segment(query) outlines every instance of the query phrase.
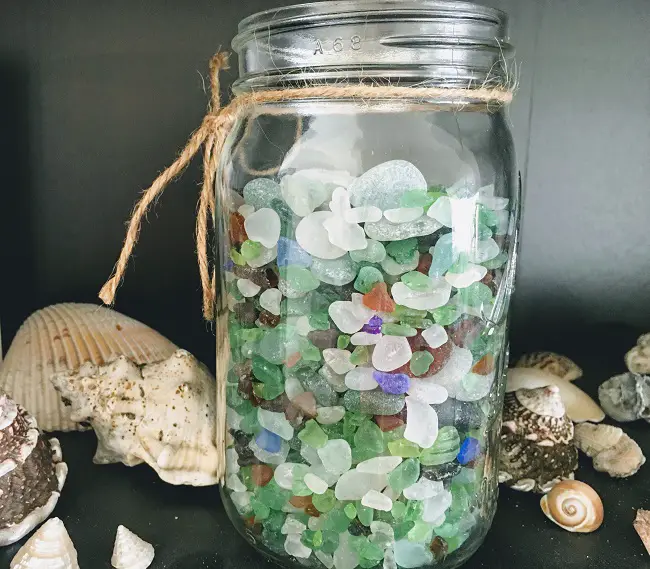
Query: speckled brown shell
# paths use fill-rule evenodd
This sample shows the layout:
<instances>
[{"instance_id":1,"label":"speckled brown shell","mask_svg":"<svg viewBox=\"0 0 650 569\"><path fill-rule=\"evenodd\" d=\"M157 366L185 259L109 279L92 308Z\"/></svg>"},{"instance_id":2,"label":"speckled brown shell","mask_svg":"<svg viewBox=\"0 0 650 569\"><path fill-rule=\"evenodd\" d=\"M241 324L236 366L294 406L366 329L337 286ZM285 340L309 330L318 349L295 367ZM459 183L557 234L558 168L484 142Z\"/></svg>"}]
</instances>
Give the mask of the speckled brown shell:
<instances>
[{"instance_id":1,"label":"speckled brown shell","mask_svg":"<svg viewBox=\"0 0 650 569\"><path fill-rule=\"evenodd\" d=\"M78 369L85 361L100 365L123 355L140 364L155 362L169 357L177 348L174 344L152 329L136 320L104 307L90 304L76 304L66 303L47 307L32 314L23 324L17 333L0 368L0 390L7 393L35 417L40 428L46 431L59 431L82 430L83 426L70 420L69 412L51 385L50 379L54 374Z\"/></svg>"},{"instance_id":2,"label":"speckled brown shell","mask_svg":"<svg viewBox=\"0 0 650 569\"><path fill-rule=\"evenodd\" d=\"M508 393L505 398L502 424L499 475L500 481L516 489L539 492L547 491L555 483L562 479L571 478L578 465L578 452L573 444L574 426L567 416L557 417L537 414L521 404L514 393Z\"/></svg>"},{"instance_id":3,"label":"speckled brown shell","mask_svg":"<svg viewBox=\"0 0 650 569\"><path fill-rule=\"evenodd\" d=\"M517 362L514 367L519 368L533 368L545 371L555 376L568 381L572 381L581 377L583 373L581 368L571 360L565 356L552 352L541 351L527 354L521 357Z\"/></svg>"},{"instance_id":4,"label":"speckled brown shell","mask_svg":"<svg viewBox=\"0 0 650 569\"><path fill-rule=\"evenodd\" d=\"M0 399L0 546L11 544L19 540L50 515L57 502L67 474L67 466L62 461L60 446L56 439L46 440L38 430L36 422L25 410L4 394Z\"/></svg>"}]
</instances>

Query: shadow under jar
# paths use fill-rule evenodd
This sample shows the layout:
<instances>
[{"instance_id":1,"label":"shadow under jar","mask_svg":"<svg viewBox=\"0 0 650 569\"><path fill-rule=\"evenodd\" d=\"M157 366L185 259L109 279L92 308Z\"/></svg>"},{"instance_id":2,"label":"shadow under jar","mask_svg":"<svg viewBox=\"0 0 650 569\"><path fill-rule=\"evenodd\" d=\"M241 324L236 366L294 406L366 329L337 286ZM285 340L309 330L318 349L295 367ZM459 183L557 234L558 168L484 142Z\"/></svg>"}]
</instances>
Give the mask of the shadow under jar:
<instances>
[{"instance_id":1,"label":"shadow under jar","mask_svg":"<svg viewBox=\"0 0 650 569\"><path fill-rule=\"evenodd\" d=\"M489 527L496 508L498 435L507 359L507 316L516 260L519 205L513 146L505 105L473 98L471 87L485 85L508 86L507 17L499 11L466 2L408 1L329 2L291 7L257 14L243 21L233 45L240 58L240 76L234 91L298 88L307 85L371 84L468 89L457 97L363 99L323 97L259 104L240 118L227 141L217 180L218 284L222 307L219 329L227 333L231 353L219 353L220 367L227 368L227 477L221 496L232 521L251 544L286 567L367 568L457 567L477 550Z\"/></svg>"}]
</instances>

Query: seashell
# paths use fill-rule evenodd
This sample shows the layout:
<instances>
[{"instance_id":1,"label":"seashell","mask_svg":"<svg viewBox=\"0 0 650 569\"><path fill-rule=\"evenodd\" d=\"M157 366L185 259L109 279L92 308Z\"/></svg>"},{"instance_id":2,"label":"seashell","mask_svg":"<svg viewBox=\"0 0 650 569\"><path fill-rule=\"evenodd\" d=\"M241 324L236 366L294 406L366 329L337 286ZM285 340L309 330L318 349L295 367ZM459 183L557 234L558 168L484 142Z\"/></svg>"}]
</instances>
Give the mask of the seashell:
<instances>
[{"instance_id":1,"label":"seashell","mask_svg":"<svg viewBox=\"0 0 650 569\"><path fill-rule=\"evenodd\" d=\"M644 454L638 444L632 439L628 435L624 434L619 442L612 447L601 452L593 458L593 465L595 470L608 473L611 477L622 478L631 476L637 473L640 468L646 461Z\"/></svg>"},{"instance_id":2,"label":"seashell","mask_svg":"<svg viewBox=\"0 0 650 569\"><path fill-rule=\"evenodd\" d=\"M628 372L613 377L601 384L598 391L600 403L607 415L619 422L628 422L643 418L650 423L650 376Z\"/></svg>"},{"instance_id":3,"label":"seashell","mask_svg":"<svg viewBox=\"0 0 650 569\"><path fill-rule=\"evenodd\" d=\"M499 481L517 490L543 492L547 491L562 479L571 479L578 465L578 453L573 443L574 427L566 413L557 386L547 386L530 390L525 389L506 394L503 411L502 421Z\"/></svg>"},{"instance_id":4,"label":"seashell","mask_svg":"<svg viewBox=\"0 0 650 569\"><path fill-rule=\"evenodd\" d=\"M574 480L565 480L554 486L552 490L541 498L540 504L543 512L549 519L564 529L571 532L588 533L592 532L599 528L603 521L604 515L604 508L600 497L590 486L582 482Z\"/></svg>"},{"instance_id":5,"label":"seashell","mask_svg":"<svg viewBox=\"0 0 650 569\"><path fill-rule=\"evenodd\" d=\"M151 466L166 483L200 486L218 484L217 470L219 454L215 445L215 420L216 392L215 381L207 369L189 353L178 349L172 356L158 363L139 365L122 355L109 364L101 366L86 362L77 372L57 374L52 379L55 388L71 405L70 417L74 421L90 423L98 437L98 448L93 461L98 464L121 462L130 467L144 462Z\"/></svg>"},{"instance_id":6,"label":"seashell","mask_svg":"<svg viewBox=\"0 0 650 569\"><path fill-rule=\"evenodd\" d=\"M649 555L650 553L650 511L639 509L637 512L633 525L637 533L641 539Z\"/></svg>"},{"instance_id":7,"label":"seashell","mask_svg":"<svg viewBox=\"0 0 650 569\"><path fill-rule=\"evenodd\" d=\"M590 423L583 423L575 427L575 445L593 459L593 463L595 470L608 473L611 477L624 478L636 473L646 460L639 445L619 428L607 425L594 425Z\"/></svg>"},{"instance_id":8,"label":"seashell","mask_svg":"<svg viewBox=\"0 0 650 569\"><path fill-rule=\"evenodd\" d=\"M153 561L155 554L153 546L139 537L124 526L120 525L117 530L115 543L111 560L111 565L116 569L147 569Z\"/></svg>"},{"instance_id":9,"label":"seashell","mask_svg":"<svg viewBox=\"0 0 650 569\"><path fill-rule=\"evenodd\" d=\"M17 542L39 525L51 514L57 503L67 475L67 465L62 462L61 448L57 439L46 440L39 431L35 420L20 406L6 395L0 395L0 546L4 546Z\"/></svg>"},{"instance_id":10,"label":"seashell","mask_svg":"<svg viewBox=\"0 0 650 569\"><path fill-rule=\"evenodd\" d=\"M79 569L77 558L77 553L62 521L58 518L52 518L41 527L25 544L18 552L11 562L9 569Z\"/></svg>"},{"instance_id":11,"label":"seashell","mask_svg":"<svg viewBox=\"0 0 650 569\"><path fill-rule=\"evenodd\" d=\"M509 368L507 378L506 392L512 392L521 389L532 389L549 385L555 385L559 388L561 397L569 417L573 422L582 422L586 421L599 422L603 420L605 415L602 409L597 405L593 399L571 382L559 378L547 372L532 368Z\"/></svg>"},{"instance_id":12,"label":"seashell","mask_svg":"<svg viewBox=\"0 0 650 569\"><path fill-rule=\"evenodd\" d=\"M641 374L650 374L650 332L641 336L637 341L637 345L628 352L625 357L625 362L630 372Z\"/></svg>"},{"instance_id":13,"label":"seashell","mask_svg":"<svg viewBox=\"0 0 650 569\"><path fill-rule=\"evenodd\" d=\"M66 303L49 306L32 314L23 324L17 333L0 368L0 391L5 391L36 418L40 428L47 432L58 431L83 430L82 426L70 420L69 412L51 385L50 379L53 374L78 369L85 361L100 365L110 362L122 354L138 364L155 362L167 358L178 348L163 336L149 327L133 319L107 308L91 304Z\"/></svg>"},{"instance_id":14,"label":"seashell","mask_svg":"<svg viewBox=\"0 0 650 569\"><path fill-rule=\"evenodd\" d=\"M532 368L544 371L566 381L572 381L581 377L583 373L581 368L571 360L565 356L552 352L539 351L524 355L517 362L514 367L517 368Z\"/></svg>"},{"instance_id":15,"label":"seashell","mask_svg":"<svg viewBox=\"0 0 650 569\"><path fill-rule=\"evenodd\" d=\"M515 392L515 396L521 405L535 414L559 418L564 416L566 412L565 408L559 393L559 388L553 384L543 389L520 389Z\"/></svg>"},{"instance_id":16,"label":"seashell","mask_svg":"<svg viewBox=\"0 0 650 569\"><path fill-rule=\"evenodd\" d=\"M575 425L575 434L574 438L576 446L589 457L593 458L601 452L616 445L624 434L622 429L614 426L602 424L597 425L587 422Z\"/></svg>"}]
</instances>

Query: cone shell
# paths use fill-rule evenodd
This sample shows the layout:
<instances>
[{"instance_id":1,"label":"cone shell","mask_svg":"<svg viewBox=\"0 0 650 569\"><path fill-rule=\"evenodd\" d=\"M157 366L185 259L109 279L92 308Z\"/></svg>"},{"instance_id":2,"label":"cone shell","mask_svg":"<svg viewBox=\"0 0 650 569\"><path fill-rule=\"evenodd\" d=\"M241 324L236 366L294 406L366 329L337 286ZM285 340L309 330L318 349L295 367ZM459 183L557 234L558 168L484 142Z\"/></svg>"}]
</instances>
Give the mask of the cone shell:
<instances>
[{"instance_id":1,"label":"cone shell","mask_svg":"<svg viewBox=\"0 0 650 569\"><path fill-rule=\"evenodd\" d=\"M102 367L87 362L77 372L57 374L51 379L61 396L71 404L71 420L90 423L98 437L98 447L94 460L98 464L121 462L128 466L146 463L153 468L166 483L201 486L219 483L217 471L221 464L215 442L216 388L214 378L205 367L186 351L178 350L168 358L158 363L137 365L123 355Z\"/></svg>"},{"instance_id":2,"label":"cone shell","mask_svg":"<svg viewBox=\"0 0 650 569\"><path fill-rule=\"evenodd\" d=\"M555 485L552 490L541 498L540 505L545 515L552 521L564 529L571 532L588 533L592 532L599 528L603 521L604 515L604 510L602 502L598 494L588 485L582 482L574 480L565 480Z\"/></svg>"},{"instance_id":3,"label":"cone shell","mask_svg":"<svg viewBox=\"0 0 650 569\"><path fill-rule=\"evenodd\" d=\"M625 361L629 371L639 374L650 374L650 333L641 336L637 341L637 345L628 352L625 357Z\"/></svg>"},{"instance_id":4,"label":"cone shell","mask_svg":"<svg viewBox=\"0 0 650 569\"><path fill-rule=\"evenodd\" d=\"M10 564L10 569L79 569L77 558L77 553L62 521L57 518L53 518L43 525L25 544L18 552Z\"/></svg>"},{"instance_id":5,"label":"cone shell","mask_svg":"<svg viewBox=\"0 0 650 569\"><path fill-rule=\"evenodd\" d=\"M133 319L107 308L90 304L75 304L69 303L50 306L34 313L25 321L17 333L0 368L0 390L7 393L35 417L40 428L45 431L59 431L84 430L79 424L71 421L69 412L49 381L53 374L78 369L85 361L100 365L112 361L122 354L138 364L152 363L169 357L177 348L173 343L149 327Z\"/></svg>"},{"instance_id":6,"label":"cone shell","mask_svg":"<svg viewBox=\"0 0 650 569\"><path fill-rule=\"evenodd\" d=\"M111 560L111 565L116 569L147 569L153 561L155 555L154 548L152 545L143 540L124 526L120 525L117 530L113 553Z\"/></svg>"},{"instance_id":7,"label":"cone shell","mask_svg":"<svg viewBox=\"0 0 650 569\"><path fill-rule=\"evenodd\" d=\"M525 355L520 358L514 367L519 368L532 368L544 371L566 381L572 381L581 377L583 373L581 368L571 360L565 356L552 352L542 352L534 352Z\"/></svg>"},{"instance_id":8,"label":"cone shell","mask_svg":"<svg viewBox=\"0 0 650 569\"><path fill-rule=\"evenodd\" d=\"M644 510L637 510L635 521L633 523L634 528L641 539L649 555L650 553L650 511Z\"/></svg>"},{"instance_id":9,"label":"cone shell","mask_svg":"<svg viewBox=\"0 0 650 569\"><path fill-rule=\"evenodd\" d=\"M586 421L599 422L603 420L605 415L602 409L587 394L572 383L549 373L533 368L509 368L507 378L506 392L512 392L521 389L532 389L549 385L556 385L560 391L560 395L566 409L567 415L572 421L577 423Z\"/></svg>"}]
</instances>

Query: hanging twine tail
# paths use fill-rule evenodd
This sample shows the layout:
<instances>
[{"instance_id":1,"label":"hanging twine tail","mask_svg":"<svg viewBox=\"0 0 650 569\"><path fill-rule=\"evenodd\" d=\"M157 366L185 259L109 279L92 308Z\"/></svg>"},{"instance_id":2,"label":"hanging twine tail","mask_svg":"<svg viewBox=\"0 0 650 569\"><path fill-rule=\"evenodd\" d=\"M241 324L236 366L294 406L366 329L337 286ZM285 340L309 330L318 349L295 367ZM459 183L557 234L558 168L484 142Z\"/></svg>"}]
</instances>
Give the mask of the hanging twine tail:
<instances>
[{"instance_id":1,"label":"hanging twine tail","mask_svg":"<svg viewBox=\"0 0 650 569\"><path fill-rule=\"evenodd\" d=\"M204 172L202 188L197 215L196 233L198 262L203 294L203 313L205 318L211 321L214 317L215 301L214 281L211 276L208 249L209 218L213 218L215 209L214 186L220 151L233 121L233 116L222 115L220 101L220 85L219 76L221 71L228 68L228 54L221 52L214 55L210 62L211 100L209 109L201 125L192 135L176 160L160 174L148 189L143 192L142 196L135 206L128 224L128 229L120 255L111 276L103 286L98 296L106 305L113 305L118 287L122 281L131 256L140 234L142 222L152 204L159 198L170 183L183 172L203 145L204 157L203 164Z\"/></svg>"},{"instance_id":2,"label":"hanging twine tail","mask_svg":"<svg viewBox=\"0 0 650 569\"><path fill-rule=\"evenodd\" d=\"M441 99L452 102L457 101L460 109L467 97L486 103L508 104L512 98L512 88L482 86L478 88L410 87L357 84L306 86L296 88L255 91L237 97L226 106L221 108L219 75L220 71L228 68L228 54L218 52L210 61L211 99L209 109L199 128L194 132L176 160L158 176L151 186L145 191L133 210L123 247L111 276L101 289L99 296L104 303L112 305L140 233L142 222L152 204L159 198L170 182L180 175L203 146L203 181L197 212L196 234L198 262L203 294L203 314L206 319L215 321L217 350L216 371L216 420L215 443L219 459L214 472L223 484L225 474L226 436L226 391L230 354L225 299L220 297L220 305L216 307L215 272L209 261L209 223L215 220L215 181L220 157L227 137L241 111L262 103L308 99L330 99L368 101L395 99L430 101ZM298 133L303 131L299 120Z\"/></svg>"}]
</instances>

